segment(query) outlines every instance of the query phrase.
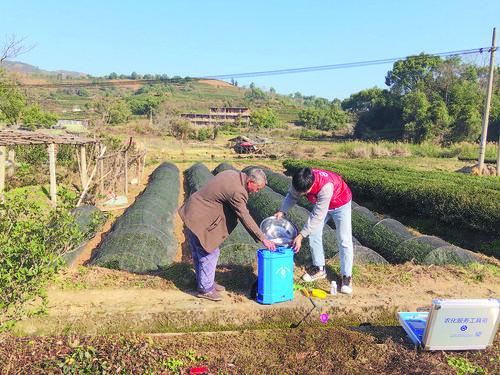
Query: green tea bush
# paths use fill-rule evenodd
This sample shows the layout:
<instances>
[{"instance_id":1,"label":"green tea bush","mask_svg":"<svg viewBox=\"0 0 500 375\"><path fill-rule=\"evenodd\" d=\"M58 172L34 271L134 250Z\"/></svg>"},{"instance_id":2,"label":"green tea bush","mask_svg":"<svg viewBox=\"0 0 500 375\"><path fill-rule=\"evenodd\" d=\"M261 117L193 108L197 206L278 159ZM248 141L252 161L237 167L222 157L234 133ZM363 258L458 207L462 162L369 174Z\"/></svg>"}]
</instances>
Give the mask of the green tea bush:
<instances>
[{"instance_id":1,"label":"green tea bush","mask_svg":"<svg viewBox=\"0 0 500 375\"><path fill-rule=\"evenodd\" d=\"M307 166L331 170L340 174L349 185L355 196L375 202L378 206L411 216L429 217L446 224L500 236L500 177L486 177L466 175L452 172L430 171L420 171L405 167L392 165L385 161L372 160L368 162L360 160L340 161L333 162L325 161L314 161L286 160L283 164L290 173L299 168Z\"/></svg>"},{"instance_id":2,"label":"green tea bush","mask_svg":"<svg viewBox=\"0 0 500 375\"><path fill-rule=\"evenodd\" d=\"M79 230L72 215L64 208L48 209L41 203L28 198L26 194L12 194L6 196L5 202L0 204L0 331L9 328L24 315L42 311L47 302L44 286L58 271L63 264L62 256L71 251L80 243L84 235ZM27 307L27 303L41 298L41 303L37 309Z\"/></svg>"}]
</instances>

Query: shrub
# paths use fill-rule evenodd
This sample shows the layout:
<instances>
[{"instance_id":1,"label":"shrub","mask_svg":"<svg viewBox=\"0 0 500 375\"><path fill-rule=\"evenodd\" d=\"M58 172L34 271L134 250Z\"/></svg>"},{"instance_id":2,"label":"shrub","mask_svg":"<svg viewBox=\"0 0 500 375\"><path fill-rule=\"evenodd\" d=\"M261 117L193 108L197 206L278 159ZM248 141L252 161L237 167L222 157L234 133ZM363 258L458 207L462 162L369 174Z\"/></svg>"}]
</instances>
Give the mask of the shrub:
<instances>
[{"instance_id":1,"label":"shrub","mask_svg":"<svg viewBox=\"0 0 500 375\"><path fill-rule=\"evenodd\" d=\"M252 112L250 119L250 124L253 128L260 129L262 128L269 129L280 127L281 125L279 118L275 112L270 108L261 108Z\"/></svg>"},{"instance_id":2,"label":"shrub","mask_svg":"<svg viewBox=\"0 0 500 375\"><path fill-rule=\"evenodd\" d=\"M75 220L66 209L62 208L47 210L44 205L28 197L26 193L16 194L7 194L4 203L0 204L0 331L8 328L25 315L42 311L47 302L44 286L57 272L63 264L62 256L73 249L81 242L83 235L75 224ZM42 303L38 310L26 307L27 303L41 297Z\"/></svg>"}]
</instances>

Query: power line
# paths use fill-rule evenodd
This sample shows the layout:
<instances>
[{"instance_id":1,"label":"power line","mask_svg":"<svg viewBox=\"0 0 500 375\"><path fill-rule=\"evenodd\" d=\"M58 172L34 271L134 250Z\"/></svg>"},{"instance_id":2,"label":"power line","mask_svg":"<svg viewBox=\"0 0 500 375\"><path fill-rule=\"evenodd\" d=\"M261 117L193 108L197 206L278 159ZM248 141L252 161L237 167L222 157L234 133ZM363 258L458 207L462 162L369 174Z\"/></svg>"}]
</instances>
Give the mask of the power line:
<instances>
[{"instance_id":1,"label":"power line","mask_svg":"<svg viewBox=\"0 0 500 375\"><path fill-rule=\"evenodd\" d=\"M218 79L241 78L278 75L299 73L330 70L351 68L385 64L394 62L400 60L406 59L408 57L398 57L396 58L392 58L355 62L306 67L283 69L242 73L215 75L199 77L205 79ZM425 54L425 56L441 56L449 57L487 52L491 51L491 47L484 47L472 49L443 52L431 54ZM418 58L419 55L413 56Z\"/></svg>"},{"instance_id":2,"label":"power line","mask_svg":"<svg viewBox=\"0 0 500 375\"><path fill-rule=\"evenodd\" d=\"M195 79L229 79L279 75L294 74L318 71L336 70L386 64L406 59L409 56L364 61L305 67L272 70L227 74L200 76L189 77ZM179 80L175 79L148 79L117 81L110 80L102 81L80 82L71 82L32 84L20 84L20 86L27 87L54 88L67 87L113 86L120 86L141 85L159 83L165 83L175 85L182 84L183 79ZM468 49L428 54L424 54L423 58L428 56L449 57L474 54L480 54L491 51L493 47L482 47L480 48ZM411 56L418 58L420 55Z\"/></svg>"}]
</instances>

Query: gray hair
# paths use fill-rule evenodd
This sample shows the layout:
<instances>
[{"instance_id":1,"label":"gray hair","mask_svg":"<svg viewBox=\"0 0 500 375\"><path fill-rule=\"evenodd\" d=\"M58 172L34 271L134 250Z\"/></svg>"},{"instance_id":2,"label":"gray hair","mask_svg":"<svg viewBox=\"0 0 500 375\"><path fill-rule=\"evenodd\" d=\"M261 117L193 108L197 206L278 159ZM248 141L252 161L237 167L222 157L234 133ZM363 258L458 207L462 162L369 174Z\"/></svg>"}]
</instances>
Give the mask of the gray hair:
<instances>
[{"instance_id":1,"label":"gray hair","mask_svg":"<svg viewBox=\"0 0 500 375\"><path fill-rule=\"evenodd\" d=\"M253 181L255 183L260 186L266 185L267 183L267 179L265 174L262 169L258 168L252 168L247 172L248 178L249 181Z\"/></svg>"}]
</instances>

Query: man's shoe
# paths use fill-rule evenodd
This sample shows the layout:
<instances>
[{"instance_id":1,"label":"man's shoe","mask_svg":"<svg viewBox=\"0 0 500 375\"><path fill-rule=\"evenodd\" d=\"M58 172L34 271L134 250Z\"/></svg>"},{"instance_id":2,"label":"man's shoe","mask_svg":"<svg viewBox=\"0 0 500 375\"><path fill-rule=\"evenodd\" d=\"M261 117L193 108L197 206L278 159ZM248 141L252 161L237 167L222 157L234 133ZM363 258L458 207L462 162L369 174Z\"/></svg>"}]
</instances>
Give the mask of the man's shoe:
<instances>
[{"instance_id":1,"label":"man's shoe","mask_svg":"<svg viewBox=\"0 0 500 375\"><path fill-rule=\"evenodd\" d=\"M218 291L215 290L215 288L210 291L211 292L203 293L199 292L196 296L199 298L202 298L207 299L213 301L220 301L222 300L222 296L220 295Z\"/></svg>"},{"instance_id":2,"label":"man's shoe","mask_svg":"<svg viewBox=\"0 0 500 375\"><path fill-rule=\"evenodd\" d=\"M226 291L226 288L223 286L215 282L214 283L214 289L218 292L222 292Z\"/></svg>"},{"instance_id":3,"label":"man's shoe","mask_svg":"<svg viewBox=\"0 0 500 375\"><path fill-rule=\"evenodd\" d=\"M319 267L315 266L311 266L307 271L302 277L303 281L308 282L310 282L325 278L326 278L326 271L323 269L322 271Z\"/></svg>"},{"instance_id":4,"label":"man's shoe","mask_svg":"<svg viewBox=\"0 0 500 375\"><path fill-rule=\"evenodd\" d=\"M352 283L352 277L350 276L342 276L341 289L341 293L350 295L350 293L351 295L353 290Z\"/></svg>"}]
</instances>

